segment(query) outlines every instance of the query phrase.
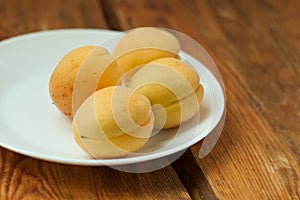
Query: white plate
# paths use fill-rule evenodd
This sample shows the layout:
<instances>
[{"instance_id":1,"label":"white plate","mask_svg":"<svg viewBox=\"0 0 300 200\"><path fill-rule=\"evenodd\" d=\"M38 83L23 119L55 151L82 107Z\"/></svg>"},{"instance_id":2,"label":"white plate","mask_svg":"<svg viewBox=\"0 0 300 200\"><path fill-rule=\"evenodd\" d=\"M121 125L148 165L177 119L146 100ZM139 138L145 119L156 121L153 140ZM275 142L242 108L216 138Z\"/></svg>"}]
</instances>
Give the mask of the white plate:
<instances>
[{"instance_id":1,"label":"white plate","mask_svg":"<svg viewBox=\"0 0 300 200\"><path fill-rule=\"evenodd\" d=\"M71 29L67 30L57 30L33 33L16 37L0 42L0 146L22 154L40 159L61 163L81 165L121 165L141 162L159 158L178 152L187 148L193 144L199 141L209 134L218 123L224 111L225 104L223 92L217 80L208 69L191 57L185 54L185 58L193 65L198 65L197 69L201 77L201 82L204 86L206 91L201 109L201 120L199 124L191 128L183 129L184 131L174 136L173 134L174 130L170 130L163 134L159 134L149 140L149 143L142 149L150 153L133 155L129 157L115 159L95 160L81 150L75 142L72 135L71 120L62 115L53 105L49 95L48 86L50 76L61 57L74 48L86 45L97 45L110 37L117 35L118 32L103 30L77 29Z\"/></svg>"}]
</instances>

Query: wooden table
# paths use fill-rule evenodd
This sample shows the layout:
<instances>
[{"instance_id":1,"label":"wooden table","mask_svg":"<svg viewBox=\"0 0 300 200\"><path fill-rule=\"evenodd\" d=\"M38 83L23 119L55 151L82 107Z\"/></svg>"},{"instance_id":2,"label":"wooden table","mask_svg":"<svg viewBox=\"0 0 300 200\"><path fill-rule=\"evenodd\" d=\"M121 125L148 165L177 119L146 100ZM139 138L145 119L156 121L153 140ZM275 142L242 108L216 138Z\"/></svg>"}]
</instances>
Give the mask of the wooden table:
<instances>
[{"instance_id":1,"label":"wooden table","mask_svg":"<svg viewBox=\"0 0 300 200\"><path fill-rule=\"evenodd\" d=\"M224 80L227 96L227 116L223 132L217 144L211 153L203 159L198 159L199 143L194 145L179 159L171 165L155 172L140 174L133 174L122 172L106 167L87 167L58 164L27 157L0 147L0 199L300 199L300 57L300 0L254 0L250 1L192 0L175 0L169 1L155 0L0 0L0 40L35 31L65 28L88 28L122 30L143 26L154 26L170 28L191 36L205 47L217 64Z\"/></svg>"}]
</instances>

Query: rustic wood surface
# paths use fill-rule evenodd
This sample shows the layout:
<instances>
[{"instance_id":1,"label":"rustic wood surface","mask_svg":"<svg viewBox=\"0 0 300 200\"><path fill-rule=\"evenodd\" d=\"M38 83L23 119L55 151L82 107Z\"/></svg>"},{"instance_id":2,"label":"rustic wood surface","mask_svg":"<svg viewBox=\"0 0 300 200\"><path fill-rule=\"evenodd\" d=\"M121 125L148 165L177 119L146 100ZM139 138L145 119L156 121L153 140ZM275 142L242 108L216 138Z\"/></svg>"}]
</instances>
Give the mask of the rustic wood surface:
<instances>
[{"instance_id":1,"label":"rustic wood surface","mask_svg":"<svg viewBox=\"0 0 300 200\"><path fill-rule=\"evenodd\" d=\"M211 153L203 159L198 158L200 143L193 146L179 159L171 165L155 172L140 174L129 174L106 167L81 167L52 163L31 158L0 148L0 199L300 199L300 78L300 0L255 0L251 1L191 0L182 1L178 0L167 1L157 0L26 0L0 0L0 40L34 31L62 28L94 28L124 30L142 26L156 26L174 29L192 37L205 47L215 61L223 77L227 95L227 115L223 132L217 144Z\"/></svg>"}]
</instances>

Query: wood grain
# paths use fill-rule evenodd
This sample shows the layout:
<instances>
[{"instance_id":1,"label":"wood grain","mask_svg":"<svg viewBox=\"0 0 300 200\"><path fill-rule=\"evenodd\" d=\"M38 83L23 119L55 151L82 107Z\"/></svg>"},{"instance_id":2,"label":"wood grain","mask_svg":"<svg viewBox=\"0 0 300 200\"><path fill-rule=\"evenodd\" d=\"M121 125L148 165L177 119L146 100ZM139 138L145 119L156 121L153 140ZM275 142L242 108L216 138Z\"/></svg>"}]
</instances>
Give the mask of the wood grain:
<instances>
[{"instance_id":1,"label":"wood grain","mask_svg":"<svg viewBox=\"0 0 300 200\"><path fill-rule=\"evenodd\" d=\"M84 167L51 163L31 158L16 154L7 150L1 149L0 154L1 158L0 167L0 198L3 199L191 199L175 173L171 166L155 172L140 174L133 174L117 171L107 167Z\"/></svg>"},{"instance_id":2,"label":"wood grain","mask_svg":"<svg viewBox=\"0 0 300 200\"><path fill-rule=\"evenodd\" d=\"M98 1L92 0L83 1L81 0L51 0L51 2L43 0L26 0L22 1L12 0L2 0L0 3L0 14L1 18L0 29L0 39L4 39L13 36L29 32L46 30L50 29L71 28L81 28L85 27L92 28L107 28L105 17L104 19L102 8Z\"/></svg>"},{"instance_id":3,"label":"wood grain","mask_svg":"<svg viewBox=\"0 0 300 200\"><path fill-rule=\"evenodd\" d=\"M300 107L300 82L299 78L300 72L300 29L299 25L300 17L300 2L295 0L285 1L276 0L252 1L221 1L217 0L209 1L182 1L178 0L170 1L151 0L153 1L114 0L109 2L114 12L113 16L118 23L113 27L124 30L142 26L161 26L177 30L191 36L206 48L218 65L224 80L227 93L227 117L223 133L215 149L203 160L198 159L199 143L190 149L219 199L300 199L300 129L299 125ZM186 172L188 176L195 172Z\"/></svg>"},{"instance_id":4,"label":"wood grain","mask_svg":"<svg viewBox=\"0 0 300 200\"><path fill-rule=\"evenodd\" d=\"M191 199L185 188L178 177L172 166L150 173L138 174L132 174L119 171L106 167L84 167L51 163L23 156L0 147L0 199L109 199ZM17 35L34 31L38 31L61 28L108 28L101 4L95 0L28 0L21 1L15 0L0 1L0 40Z\"/></svg>"},{"instance_id":5,"label":"wood grain","mask_svg":"<svg viewBox=\"0 0 300 200\"><path fill-rule=\"evenodd\" d=\"M179 178L186 188L189 194L192 199L200 199L211 200L218 199L211 186L205 176L199 165L196 161L190 149L188 149L180 158L173 163L172 164L177 173Z\"/></svg>"}]
</instances>

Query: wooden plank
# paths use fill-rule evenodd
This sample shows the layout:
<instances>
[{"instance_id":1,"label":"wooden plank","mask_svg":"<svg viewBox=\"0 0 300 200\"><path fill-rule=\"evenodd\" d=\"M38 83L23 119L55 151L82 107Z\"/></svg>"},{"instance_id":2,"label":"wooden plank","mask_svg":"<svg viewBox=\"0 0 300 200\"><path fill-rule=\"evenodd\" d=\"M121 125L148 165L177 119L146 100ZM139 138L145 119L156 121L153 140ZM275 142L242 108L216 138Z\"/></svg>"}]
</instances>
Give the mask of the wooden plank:
<instances>
[{"instance_id":1,"label":"wooden plank","mask_svg":"<svg viewBox=\"0 0 300 200\"><path fill-rule=\"evenodd\" d=\"M57 164L31 158L0 148L0 199L190 199L190 196L180 181L172 166L167 167L158 171L141 174L132 174L119 171L106 167L86 167ZM0 39L8 38L17 35L28 32L60 28L107 28L101 5L97 0L55 0L51 1L41 0L37 1L33 0L25 0L23 1L13 0L7 1L0 1Z\"/></svg>"},{"instance_id":2,"label":"wooden plank","mask_svg":"<svg viewBox=\"0 0 300 200\"><path fill-rule=\"evenodd\" d=\"M240 3L230 4L221 4L220 7L230 13L233 19L229 20L225 17L216 16L215 18L229 43L233 44L229 50L222 55L231 61L224 64L224 74L228 74L226 78L233 84L239 86L238 91L228 87L228 105L236 116L235 120L228 113L228 120L233 120L230 132L223 137L224 145L231 144L235 149L230 157L238 159L227 166L229 170L236 170L236 164L242 168L231 179L240 179L230 185L246 197L252 197L263 199L279 198L284 199L299 199L300 156L299 151L300 144L298 118L299 120L299 98L295 92L299 86L299 61L300 51L295 46L300 41L296 39L300 32L297 24L300 18L299 14L294 15L300 6L296 1L285 4L285 10L281 12L277 11L282 6L280 1L267 1L262 6L260 1L252 1L245 4ZM224 148L220 149L216 148L219 157L225 160ZM290 35L289 39L282 38L274 38L274 32L280 35ZM251 184L239 184L241 176L246 177L245 181L251 181ZM224 183L219 176L215 177L219 183ZM289 50L278 48L278 43ZM212 4L211 5L212 12L217 12ZM210 162L216 163L212 155ZM249 178L255 173L259 175L255 177ZM233 26L236 19L238 26ZM204 168L208 170L208 166L203 164ZM244 30L248 30L244 34L240 34ZM201 164L208 161L204 159ZM221 190L226 191L222 185ZM284 104L278 103L285 100ZM233 135L233 129L237 136ZM294 74L290 73L290 69Z\"/></svg>"},{"instance_id":3,"label":"wooden plank","mask_svg":"<svg viewBox=\"0 0 300 200\"><path fill-rule=\"evenodd\" d=\"M176 171L176 172L187 190L192 199L198 199L209 200L218 199L200 167L200 166L196 161L193 156L194 156L191 150L189 148L179 159L175 161L172 165Z\"/></svg>"},{"instance_id":4,"label":"wooden plank","mask_svg":"<svg viewBox=\"0 0 300 200\"><path fill-rule=\"evenodd\" d=\"M299 42L300 28L298 24L300 20L300 1L293 0L283 2L279 0L249 1L183 1L178 0L166 1L154 0L150 1L116 0L110 2L114 15L119 23L114 26L123 30L143 26L161 26L177 30L189 35L205 46L216 62L219 67L224 80L227 91L228 105L227 118L223 133L217 145L211 154L204 159L198 160L199 144L191 148L193 155L219 198L224 199L300 199L300 158L299 115L300 111L299 102L299 81L300 47Z\"/></svg>"},{"instance_id":5,"label":"wooden plank","mask_svg":"<svg viewBox=\"0 0 300 200\"><path fill-rule=\"evenodd\" d=\"M171 166L165 168L154 172L141 174L138 173L134 174L122 172L106 167L87 167L58 164L48 162L26 157L1 148L0 153L1 158L0 167L0 198L3 199L190 199L185 189L179 181L175 172Z\"/></svg>"},{"instance_id":6,"label":"wooden plank","mask_svg":"<svg viewBox=\"0 0 300 200\"><path fill-rule=\"evenodd\" d=\"M51 2L43 0L39 1L35 0L25 0L21 1L13 0L14 1L6 0L2 0L0 3L0 14L1 18L0 29L0 39L4 39L12 36L35 31L64 28L80 28L84 27L91 28L107 28L106 20L104 18L101 5L97 1L93 0L84 1L80 0L51 0Z\"/></svg>"}]
</instances>

